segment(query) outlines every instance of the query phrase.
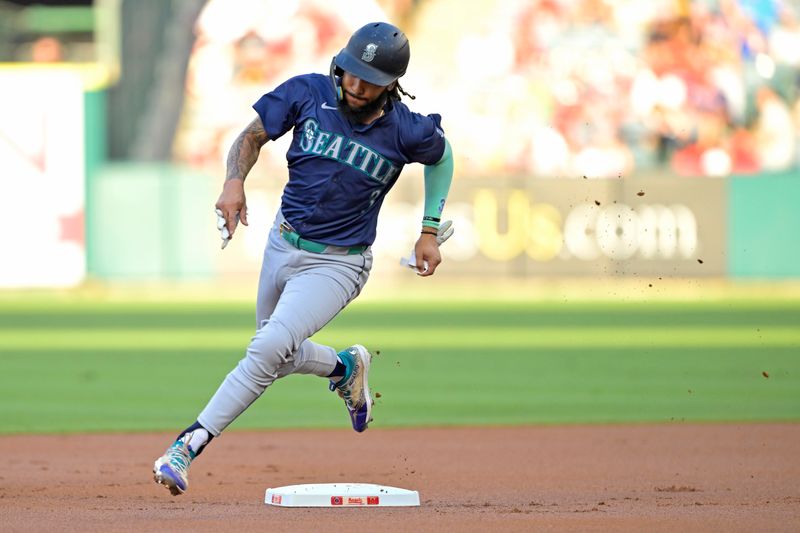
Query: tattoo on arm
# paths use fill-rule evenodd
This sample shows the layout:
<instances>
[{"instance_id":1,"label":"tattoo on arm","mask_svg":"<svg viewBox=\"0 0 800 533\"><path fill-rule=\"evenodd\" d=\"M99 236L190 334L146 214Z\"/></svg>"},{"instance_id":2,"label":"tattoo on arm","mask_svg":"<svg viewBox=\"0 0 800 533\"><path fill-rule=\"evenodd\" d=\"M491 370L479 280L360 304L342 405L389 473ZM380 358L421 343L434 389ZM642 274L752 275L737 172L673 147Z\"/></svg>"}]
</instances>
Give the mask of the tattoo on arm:
<instances>
[{"instance_id":1,"label":"tattoo on arm","mask_svg":"<svg viewBox=\"0 0 800 533\"><path fill-rule=\"evenodd\" d=\"M227 159L227 169L226 180L239 179L243 181L258 159L260 149L268 140L267 134L264 129L260 118L257 117L242 131L231 146Z\"/></svg>"}]
</instances>

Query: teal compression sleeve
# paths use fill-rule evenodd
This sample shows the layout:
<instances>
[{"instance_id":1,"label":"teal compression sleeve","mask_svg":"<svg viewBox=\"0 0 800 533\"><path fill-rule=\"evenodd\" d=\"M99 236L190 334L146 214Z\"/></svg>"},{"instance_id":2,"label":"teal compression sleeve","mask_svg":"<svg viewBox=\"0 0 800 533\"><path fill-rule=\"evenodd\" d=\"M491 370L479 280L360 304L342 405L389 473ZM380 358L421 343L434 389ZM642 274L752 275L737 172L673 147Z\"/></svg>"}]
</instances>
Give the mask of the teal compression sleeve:
<instances>
[{"instance_id":1,"label":"teal compression sleeve","mask_svg":"<svg viewBox=\"0 0 800 533\"><path fill-rule=\"evenodd\" d=\"M422 225L435 228L438 228L441 216L446 200L452 180L454 169L452 150L449 143L445 138L445 149L442 157L439 162L433 165L426 165L424 169L425 189L424 214Z\"/></svg>"}]
</instances>

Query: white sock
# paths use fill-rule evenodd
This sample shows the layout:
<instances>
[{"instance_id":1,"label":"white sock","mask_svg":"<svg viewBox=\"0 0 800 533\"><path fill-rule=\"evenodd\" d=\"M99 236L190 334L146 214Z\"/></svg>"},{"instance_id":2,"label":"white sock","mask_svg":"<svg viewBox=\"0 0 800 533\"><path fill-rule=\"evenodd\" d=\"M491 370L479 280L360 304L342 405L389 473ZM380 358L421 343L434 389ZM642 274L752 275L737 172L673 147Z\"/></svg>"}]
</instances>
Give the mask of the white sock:
<instances>
[{"instance_id":1,"label":"white sock","mask_svg":"<svg viewBox=\"0 0 800 533\"><path fill-rule=\"evenodd\" d=\"M195 452L208 442L209 434L206 429L200 428L193 431L189 443L190 448Z\"/></svg>"}]
</instances>

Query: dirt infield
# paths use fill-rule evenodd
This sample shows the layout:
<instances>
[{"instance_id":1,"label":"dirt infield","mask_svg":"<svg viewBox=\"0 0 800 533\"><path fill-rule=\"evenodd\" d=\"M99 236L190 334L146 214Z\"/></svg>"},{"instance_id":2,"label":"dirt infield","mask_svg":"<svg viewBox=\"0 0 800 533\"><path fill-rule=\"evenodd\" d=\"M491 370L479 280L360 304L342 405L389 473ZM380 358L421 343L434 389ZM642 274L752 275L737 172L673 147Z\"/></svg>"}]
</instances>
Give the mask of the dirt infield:
<instances>
[{"instance_id":1,"label":"dirt infield","mask_svg":"<svg viewBox=\"0 0 800 533\"><path fill-rule=\"evenodd\" d=\"M635 531L800 531L800 424L698 425L663 425L429 429L373 429L361 435L346 431L296 431L230 432L212 444L192 467L189 493L175 498L151 480L152 460L162 453L172 434L40 436L7 436L0 439L0 531L89 530L288 531L528 531L532 530ZM353 482L376 483L419 490L422 504L419 508L378 509L374 508L304 509L277 508L263 504L265 488L311 482Z\"/></svg>"}]
</instances>

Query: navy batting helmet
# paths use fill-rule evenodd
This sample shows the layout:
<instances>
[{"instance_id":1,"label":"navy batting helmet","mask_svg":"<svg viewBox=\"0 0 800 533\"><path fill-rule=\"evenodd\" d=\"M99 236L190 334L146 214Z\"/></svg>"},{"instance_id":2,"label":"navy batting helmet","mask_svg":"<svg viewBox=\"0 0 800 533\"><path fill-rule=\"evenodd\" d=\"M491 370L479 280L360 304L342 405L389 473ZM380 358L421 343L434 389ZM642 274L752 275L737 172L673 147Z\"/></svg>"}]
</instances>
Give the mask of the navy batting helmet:
<instances>
[{"instance_id":1,"label":"navy batting helmet","mask_svg":"<svg viewBox=\"0 0 800 533\"><path fill-rule=\"evenodd\" d=\"M374 85L387 86L405 74L410 58L410 49L408 39L400 29L390 24L382 22L374 22L363 26L352 35L347 44L333 59L331 65L331 75L335 86L338 87L334 76L340 73L340 69Z\"/></svg>"}]
</instances>

